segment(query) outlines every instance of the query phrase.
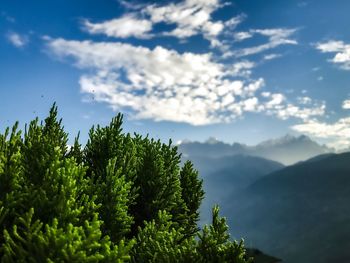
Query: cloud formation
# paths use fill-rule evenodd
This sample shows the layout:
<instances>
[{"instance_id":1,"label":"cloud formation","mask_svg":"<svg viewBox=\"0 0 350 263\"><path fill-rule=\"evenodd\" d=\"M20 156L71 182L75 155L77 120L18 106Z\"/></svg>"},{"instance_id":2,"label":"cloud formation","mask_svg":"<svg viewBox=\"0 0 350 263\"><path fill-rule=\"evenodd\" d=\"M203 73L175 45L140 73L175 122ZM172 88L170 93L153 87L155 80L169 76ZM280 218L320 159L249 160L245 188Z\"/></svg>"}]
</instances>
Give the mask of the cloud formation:
<instances>
[{"instance_id":1,"label":"cloud formation","mask_svg":"<svg viewBox=\"0 0 350 263\"><path fill-rule=\"evenodd\" d=\"M83 28L93 34L104 34L110 37L120 38L135 37L143 38L150 37L153 25L163 23L176 26L173 30L164 32L158 32L154 35L172 36L180 39L184 39L196 35L202 35L205 39L209 40L212 47L221 46L222 44L217 36L225 30L233 30L236 26L242 22L245 16L241 15L236 16L226 21L213 21L211 16L214 11L224 6L226 4L221 4L219 0L186 0L178 3L170 3L167 5L159 5L155 4L149 5L137 5L130 7L130 5L124 2L121 3L127 6L132 12L122 17L98 23L93 23L88 20L83 20Z\"/></svg>"},{"instance_id":2,"label":"cloud formation","mask_svg":"<svg viewBox=\"0 0 350 263\"><path fill-rule=\"evenodd\" d=\"M281 54L272 53L270 54L264 55L263 59L266 60L272 60L278 58L282 56Z\"/></svg>"},{"instance_id":3,"label":"cloud formation","mask_svg":"<svg viewBox=\"0 0 350 263\"><path fill-rule=\"evenodd\" d=\"M268 38L268 42L267 43L251 47L247 47L226 53L225 56L231 56L240 57L252 55L266 51L277 47L281 45L297 45L298 43L296 40L291 38L293 34L297 31L297 29L275 28L270 29L254 29L247 32L240 32L234 36L235 40L242 41L249 38L253 37L255 35L260 35L264 36Z\"/></svg>"},{"instance_id":4,"label":"cloud formation","mask_svg":"<svg viewBox=\"0 0 350 263\"><path fill-rule=\"evenodd\" d=\"M106 103L115 110L122 110L135 119L151 119L157 121L168 121L188 123L192 125L204 125L216 123L229 122L243 116L245 112L252 112L272 115L281 119L296 118L306 121L311 117L323 115L325 110L325 104L312 101L306 105L296 101L291 101L283 94L264 91L266 81L262 78L252 78L252 72L258 63L240 57L258 53L286 44L298 44L292 37L296 29L254 29L240 35L241 41L259 34L268 38L268 43L258 46L235 50L235 58L231 58L229 63L212 52L202 53L184 52L158 45L153 48L117 41L113 42L77 41L60 38L45 38L48 50L58 57L67 58L77 67L85 71L80 80L81 91L85 96L85 101L92 97L94 101ZM232 47L220 38L229 35L232 41L233 30L245 19L245 15L235 16L225 21L213 21L212 13L223 6L218 0L187 0L180 2L163 5L135 6L130 13L118 18L97 23L87 20L83 22L84 29L92 35L104 34L110 37L125 39L131 37L141 38L169 36L181 39L200 34L209 42L212 51L231 52ZM166 32L153 32L153 26L159 22L176 26ZM278 54L271 53L264 56L264 60L276 58Z\"/></svg>"},{"instance_id":5,"label":"cloud formation","mask_svg":"<svg viewBox=\"0 0 350 263\"><path fill-rule=\"evenodd\" d=\"M22 48L23 47L28 43L28 39L25 35L21 35L15 32L8 32L6 35L7 40L14 46L18 48Z\"/></svg>"},{"instance_id":6,"label":"cloud formation","mask_svg":"<svg viewBox=\"0 0 350 263\"><path fill-rule=\"evenodd\" d=\"M253 34L249 32L237 32L236 34L235 32L233 36L235 41L238 42L248 39L253 37Z\"/></svg>"},{"instance_id":7,"label":"cloud formation","mask_svg":"<svg viewBox=\"0 0 350 263\"><path fill-rule=\"evenodd\" d=\"M345 109L350 109L350 100L345 100L344 102L343 100L342 108Z\"/></svg>"},{"instance_id":8,"label":"cloud formation","mask_svg":"<svg viewBox=\"0 0 350 263\"><path fill-rule=\"evenodd\" d=\"M119 18L109 20L99 23L94 23L88 20L83 20L83 28L91 34L104 34L110 37L121 38L133 37L144 38L159 36L171 36L183 40L196 35L200 35L209 41L211 48L217 48L221 51L224 58L249 56L275 48L281 45L296 45L297 41L291 37L298 29L279 28L257 29L252 29L248 31L234 32L235 29L248 17L244 14L237 15L225 21L217 20L213 21L212 14L229 3L222 3L218 0L186 0L164 5L155 4L149 5L137 5L130 7L130 5L122 1L123 5L126 5L131 12ZM233 42L240 42L258 35L267 37L267 42L263 44L232 51L232 35L233 37ZM160 23L163 23L176 26L171 31L164 31L152 32L153 26ZM280 56L270 56L270 58L276 58Z\"/></svg>"},{"instance_id":9,"label":"cloud formation","mask_svg":"<svg viewBox=\"0 0 350 263\"><path fill-rule=\"evenodd\" d=\"M343 69L346 70L350 70L350 44L347 44L342 41L340 41L330 40L330 41L319 43L318 43L314 46L323 53L333 53L335 54L332 59L329 60L330 62L335 64L339 66Z\"/></svg>"},{"instance_id":10,"label":"cloud formation","mask_svg":"<svg viewBox=\"0 0 350 263\"><path fill-rule=\"evenodd\" d=\"M265 110L268 115L272 115L278 117L279 119L286 120L292 117L306 121L313 117L320 116L325 115L326 105L324 101L314 101L308 97L307 103L305 103L305 96L303 101L297 98L297 103L293 103L289 102L283 94L279 93L272 94L269 92L263 92L262 96L271 100L265 105Z\"/></svg>"},{"instance_id":11,"label":"cloud formation","mask_svg":"<svg viewBox=\"0 0 350 263\"><path fill-rule=\"evenodd\" d=\"M307 122L293 126L292 129L301 133L307 134L319 138L327 139L330 141L329 146L339 149L347 149L350 145L350 118L349 117L345 118L342 118L335 122L330 124L326 123L316 120L308 120Z\"/></svg>"},{"instance_id":12,"label":"cloud formation","mask_svg":"<svg viewBox=\"0 0 350 263\"><path fill-rule=\"evenodd\" d=\"M190 123L194 125L200 125L231 120L241 115L245 109L252 110L247 101L264 85L264 81L260 79L248 83L242 80L233 81L229 79L233 73L222 64L213 61L210 54L201 54L185 53L181 54L174 50L169 50L159 46L153 49L142 47L136 47L129 44L119 43L96 43L89 41L69 41L62 39L56 39L48 43L50 50L59 56L65 57L69 56L74 58L76 65L81 68L95 70L94 74L82 76L80 80L82 92L93 94L96 100L106 102L115 109L128 108L134 113L135 118L149 118L157 120L166 120ZM235 75L240 73L236 66ZM240 103L243 98L246 102Z\"/></svg>"},{"instance_id":13,"label":"cloud formation","mask_svg":"<svg viewBox=\"0 0 350 263\"><path fill-rule=\"evenodd\" d=\"M169 32L163 33L166 35L173 36L179 38L187 38L198 34L202 34L207 39L211 41L212 45L216 45L217 43L216 36L222 32L225 26L224 22L220 21L212 21L211 14L216 10L221 7L221 5L218 0L186 0L175 4L171 3L163 6L155 5L147 6L142 12L149 17L153 23L158 23L163 22L169 24L175 24L176 28ZM241 22L241 19L238 17L226 22L226 26L234 27Z\"/></svg>"},{"instance_id":14,"label":"cloud formation","mask_svg":"<svg viewBox=\"0 0 350 263\"><path fill-rule=\"evenodd\" d=\"M93 23L87 20L83 20L83 28L87 31L92 34L104 34L110 37L122 38L135 37L144 38L149 37L148 33L152 30L152 24L149 20L143 19L139 19L133 15L125 15L123 17L106 21L101 23Z\"/></svg>"}]
</instances>

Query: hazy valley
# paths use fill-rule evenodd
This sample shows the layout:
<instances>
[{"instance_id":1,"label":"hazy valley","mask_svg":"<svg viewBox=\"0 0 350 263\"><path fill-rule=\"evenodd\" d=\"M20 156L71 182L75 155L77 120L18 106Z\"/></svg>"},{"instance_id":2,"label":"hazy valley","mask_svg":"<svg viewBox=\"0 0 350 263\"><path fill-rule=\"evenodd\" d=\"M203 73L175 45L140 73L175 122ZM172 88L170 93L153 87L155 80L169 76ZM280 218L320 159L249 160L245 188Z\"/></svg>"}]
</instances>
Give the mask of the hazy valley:
<instances>
[{"instance_id":1,"label":"hazy valley","mask_svg":"<svg viewBox=\"0 0 350 263\"><path fill-rule=\"evenodd\" d=\"M350 244L347 238L350 234L350 192L348 186L350 182L350 153L335 154L332 149L320 145L305 136L295 137L288 135L281 138L264 142L255 146L248 146L236 143L231 145L211 139L204 143L190 142L179 145L179 150L183 153L184 159L191 158L203 179L206 196L202 206L201 222L206 223L210 221L210 214L206 211L217 202L222 208L223 214L228 217L231 233L237 239L244 237L247 247L256 247L287 262L344 262L350 260L350 254L347 249Z\"/></svg>"}]
</instances>

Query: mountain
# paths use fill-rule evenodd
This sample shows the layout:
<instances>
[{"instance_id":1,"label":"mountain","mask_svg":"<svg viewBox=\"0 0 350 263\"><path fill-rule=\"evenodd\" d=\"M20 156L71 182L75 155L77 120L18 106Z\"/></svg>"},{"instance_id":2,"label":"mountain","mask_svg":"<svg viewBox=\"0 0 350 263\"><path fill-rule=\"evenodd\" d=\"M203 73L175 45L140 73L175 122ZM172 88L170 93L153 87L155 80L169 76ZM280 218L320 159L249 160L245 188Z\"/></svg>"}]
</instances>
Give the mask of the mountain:
<instances>
[{"instance_id":1,"label":"mountain","mask_svg":"<svg viewBox=\"0 0 350 263\"><path fill-rule=\"evenodd\" d=\"M206 193L200 209L201 218L200 225L211 223L211 208L216 204L220 204L232 194L241 191L265 175L283 168L283 164L273 161L264 159L260 157L248 156L238 154L244 146L237 144L230 146L211 138L204 143L184 143L185 147L191 145L187 149L187 154L183 154L182 158L182 162L189 159L193 162L195 167L199 172L199 174L203 180L203 187ZM246 250L249 257L254 257L253 263L276 263L281 261L277 258L267 255L259 250L250 248ZM232 156L232 150L236 153ZM220 158L218 153L222 153Z\"/></svg>"},{"instance_id":2,"label":"mountain","mask_svg":"<svg viewBox=\"0 0 350 263\"><path fill-rule=\"evenodd\" d=\"M290 263L294 262L303 263L316 262L320 263L331 262L350 262L350 153L344 153L320 157L278 170L262 177L241 191L233 193L228 199L221 203L222 213L228 216L231 232L235 238L245 237L247 246L259 247L263 251L281 258L285 262Z\"/></svg>"},{"instance_id":3,"label":"mountain","mask_svg":"<svg viewBox=\"0 0 350 263\"><path fill-rule=\"evenodd\" d=\"M193 156L191 159L203 180L203 186L206 193L200 209L201 215L201 219L200 224L203 225L211 222L211 208L216 204L220 204L232 194L241 191L251 184L255 182L263 176L277 170L281 169L285 166L277 162L268 160L258 157L238 155L234 155L232 156L225 156L217 158L202 156ZM275 263L280 262L280 260L264 253L257 249L249 248L248 247L247 252L248 257L253 257L254 259L253 263ZM183 161L187 160L183 157Z\"/></svg>"},{"instance_id":4,"label":"mountain","mask_svg":"<svg viewBox=\"0 0 350 263\"><path fill-rule=\"evenodd\" d=\"M281 162L287 165L293 164L299 161L306 160L312 157L330 152L332 150L311 140L308 136L303 135L296 137L289 135L283 137L278 139L265 141L259 144L252 149L251 155L254 155Z\"/></svg>"},{"instance_id":5,"label":"mountain","mask_svg":"<svg viewBox=\"0 0 350 263\"><path fill-rule=\"evenodd\" d=\"M216 157L216 158L225 156L238 155L245 155L256 156L276 161L284 164L289 165L306 160L315 156L331 152L334 151L326 146L322 146L311 140L308 136L303 135L296 137L291 135L287 135L283 137L266 141L254 146L249 146L238 143L228 144L212 138L203 143L197 142L184 142L179 145L179 151L183 153L184 156L189 157L197 156Z\"/></svg>"},{"instance_id":6,"label":"mountain","mask_svg":"<svg viewBox=\"0 0 350 263\"><path fill-rule=\"evenodd\" d=\"M268 160L258 157L239 155L233 155L216 158L203 156L194 156L190 158L203 180L203 187L206 194L201 207L201 224L208 223L211 221L211 208L216 204L220 205L222 201L228 198L228 196L234 193L239 192L265 175L283 168L285 166L275 161Z\"/></svg>"},{"instance_id":7,"label":"mountain","mask_svg":"<svg viewBox=\"0 0 350 263\"><path fill-rule=\"evenodd\" d=\"M246 251L248 257L252 257L254 258L253 263L277 263L282 262L281 260L276 258L269 255L264 254L264 253L257 249L247 248Z\"/></svg>"},{"instance_id":8,"label":"mountain","mask_svg":"<svg viewBox=\"0 0 350 263\"><path fill-rule=\"evenodd\" d=\"M209 138L208 140L202 143L200 142L183 141L178 147L180 152L184 154L186 157L191 156L191 157L196 156L202 156L216 158L233 155L240 154L244 154L249 151L249 147L245 145L237 143L229 144Z\"/></svg>"},{"instance_id":9,"label":"mountain","mask_svg":"<svg viewBox=\"0 0 350 263\"><path fill-rule=\"evenodd\" d=\"M320 161L328 158L329 157L336 155L335 153L328 153L319 155L316 156L311 158L304 161L301 161L295 164L298 164L306 162L311 162Z\"/></svg>"}]
</instances>

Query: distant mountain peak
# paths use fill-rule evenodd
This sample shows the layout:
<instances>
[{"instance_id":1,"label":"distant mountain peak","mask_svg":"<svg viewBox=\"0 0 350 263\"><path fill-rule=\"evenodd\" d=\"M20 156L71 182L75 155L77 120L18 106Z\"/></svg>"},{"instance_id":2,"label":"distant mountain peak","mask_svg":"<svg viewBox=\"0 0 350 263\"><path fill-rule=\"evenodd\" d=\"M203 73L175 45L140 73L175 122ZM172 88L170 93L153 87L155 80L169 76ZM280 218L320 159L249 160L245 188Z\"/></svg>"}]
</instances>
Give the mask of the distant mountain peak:
<instances>
[{"instance_id":1,"label":"distant mountain peak","mask_svg":"<svg viewBox=\"0 0 350 263\"><path fill-rule=\"evenodd\" d=\"M300 134L299 139L304 140L311 140L311 138L305 135L301 135Z\"/></svg>"},{"instance_id":2,"label":"distant mountain peak","mask_svg":"<svg viewBox=\"0 0 350 263\"><path fill-rule=\"evenodd\" d=\"M220 143L222 142L217 139L218 138L213 137L209 137L205 142L205 143L210 144L215 144Z\"/></svg>"},{"instance_id":3,"label":"distant mountain peak","mask_svg":"<svg viewBox=\"0 0 350 263\"><path fill-rule=\"evenodd\" d=\"M221 141L214 137L210 137L204 142L190 142L186 143L182 142L179 146L182 153L186 153L190 156L206 156L217 157L241 154L243 155L258 156L283 163L283 164L288 165L303 161L318 155L333 152L333 150L312 140L311 138L305 135L300 135L296 136L291 134L287 134L281 137L264 141L254 146L248 146L244 144L237 143L229 144Z\"/></svg>"},{"instance_id":4,"label":"distant mountain peak","mask_svg":"<svg viewBox=\"0 0 350 263\"><path fill-rule=\"evenodd\" d=\"M259 147L265 147L278 146L282 146L294 143L303 142L310 142L317 143L313 141L312 142L311 138L305 135L295 136L288 133L288 134L285 135L281 137L274 139L270 139L262 142L257 145Z\"/></svg>"}]
</instances>

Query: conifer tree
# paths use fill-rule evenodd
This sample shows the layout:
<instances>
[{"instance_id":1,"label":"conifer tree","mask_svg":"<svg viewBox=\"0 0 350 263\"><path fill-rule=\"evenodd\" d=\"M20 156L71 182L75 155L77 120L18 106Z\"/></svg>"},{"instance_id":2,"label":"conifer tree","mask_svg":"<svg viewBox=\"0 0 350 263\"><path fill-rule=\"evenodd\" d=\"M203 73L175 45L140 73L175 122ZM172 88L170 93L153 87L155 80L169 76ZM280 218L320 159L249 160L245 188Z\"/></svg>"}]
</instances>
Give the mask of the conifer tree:
<instances>
[{"instance_id":1,"label":"conifer tree","mask_svg":"<svg viewBox=\"0 0 350 263\"><path fill-rule=\"evenodd\" d=\"M190 161L186 161L180 172L180 179L181 185L182 197L185 203L187 209L186 212L186 216L188 220L186 231L189 235L195 234L198 230L197 226L197 222L199 219L199 212L198 212L201 202L204 197L204 192L202 188L202 182L199 178L198 173L193 167L193 165Z\"/></svg>"},{"instance_id":2,"label":"conifer tree","mask_svg":"<svg viewBox=\"0 0 350 263\"><path fill-rule=\"evenodd\" d=\"M9 128L6 129L4 135L0 134L0 228L1 234L7 227L11 227L11 223L16 217L24 200L27 198L22 172L21 146L22 146L21 134L18 130L18 122L13 127L9 137ZM0 234L0 244L3 240L3 236Z\"/></svg>"},{"instance_id":3,"label":"conifer tree","mask_svg":"<svg viewBox=\"0 0 350 263\"><path fill-rule=\"evenodd\" d=\"M83 163L83 156L82 147L80 143L79 144L80 131L77 136L78 137L75 137L73 146L69 149L69 151L67 155L67 157L74 157L78 165Z\"/></svg>"},{"instance_id":4,"label":"conifer tree","mask_svg":"<svg viewBox=\"0 0 350 263\"><path fill-rule=\"evenodd\" d=\"M97 218L96 214L91 221L86 221L83 225L78 227L70 224L59 228L59 223L56 217L51 224L46 224L43 230L43 223L39 220L33 221L34 208L18 219L11 232L4 230L5 242L2 247L3 256L2 262L60 262L124 262L130 260L129 251L133 243L131 241L127 247L124 242L120 242L117 246L110 241L108 236L102 237L100 229L101 222Z\"/></svg>"},{"instance_id":5,"label":"conifer tree","mask_svg":"<svg viewBox=\"0 0 350 263\"><path fill-rule=\"evenodd\" d=\"M145 223L143 228L139 227L139 231L137 235L136 243L132 251L132 262L162 262L166 263L175 262L197 262L196 253L192 253L195 249L195 242L194 238L186 238L183 229L179 228L175 228L172 220L172 216L166 211L158 211L157 217Z\"/></svg>"},{"instance_id":6,"label":"conifer tree","mask_svg":"<svg viewBox=\"0 0 350 263\"><path fill-rule=\"evenodd\" d=\"M180 155L170 141L166 144L137 134L132 135L123 133L122 126L122 115L118 114L107 127L96 126L90 130L87 145L82 147L77 136L72 147L68 148L68 136L58 116L57 106L54 104L45 120L39 123L38 118L30 122L22 136L17 123L13 126L12 131L8 128L0 136L0 262L187 262L225 262L242 263L251 262L246 257L243 243L230 240L225 219L220 217L218 207L213 208L213 223L200 230L197 224L199 219L198 209L203 198L202 182L190 161L180 167Z\"/></svg>"}]
</instances>

